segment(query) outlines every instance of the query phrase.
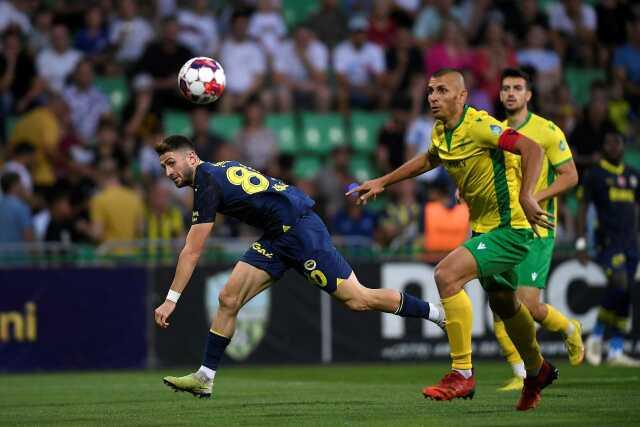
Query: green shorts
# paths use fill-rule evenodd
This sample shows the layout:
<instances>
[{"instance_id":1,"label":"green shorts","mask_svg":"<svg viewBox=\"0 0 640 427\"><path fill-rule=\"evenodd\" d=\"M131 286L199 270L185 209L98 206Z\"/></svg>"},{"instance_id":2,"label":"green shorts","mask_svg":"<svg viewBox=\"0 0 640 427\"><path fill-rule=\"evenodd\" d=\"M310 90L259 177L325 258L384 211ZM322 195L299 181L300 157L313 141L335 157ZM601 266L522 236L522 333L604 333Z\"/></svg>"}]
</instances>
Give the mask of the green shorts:
<instances>
[{"instance_id":1,"label":"green shorts","mask_svg":"<svg viewBox=\"0 0 640 427\"><path fill-rule=\"evenodd\" d=\"M518 276L518 282L519 286L534 287L540 289L545 289L553 253L555 240L547 237L548 238L534 238L530 245L530 251L526 258L516 268L516 272Z\"/></svg>"},{"instance_id":2,"label":"green shorts","mask_svg":"<svg viewBox=\"0 0 640 427\"><path fill-rule=\"evenodd\" d=\"M529 252L529 247L533 239L534 235L531 229L517 229L509 227L503 227L481 234L474 233L474 237L464 243L464 247L468 249L476 260L478 270L479 280L483 288L488 291L506 288L516 290L518 286L518 275L516 270L518 265L525 260Z\"/></svg>"}]
</instances>

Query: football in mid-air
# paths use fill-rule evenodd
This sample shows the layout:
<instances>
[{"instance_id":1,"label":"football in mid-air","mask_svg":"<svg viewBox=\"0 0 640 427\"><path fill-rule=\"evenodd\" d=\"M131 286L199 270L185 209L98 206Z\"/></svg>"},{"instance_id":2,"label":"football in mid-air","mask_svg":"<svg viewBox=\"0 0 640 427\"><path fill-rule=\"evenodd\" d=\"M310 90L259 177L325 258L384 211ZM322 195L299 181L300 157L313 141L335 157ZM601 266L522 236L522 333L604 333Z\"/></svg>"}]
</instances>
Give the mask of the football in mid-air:
<instances>
[{"instance_id":1,"label":"football in mid-air","mask_svg":"<svg viewBox=\"0 0 640 427\"><path fill-rule=\"evenodd\" d=\"M178 81L179 89L183 96L190 101L199 104L205 104L213 102L219 98L223 93L226 81L225 73L221 65L213 59L206 57L195 57L186 62L179 71L178 76Z\"/></svg>"}]
</instances>

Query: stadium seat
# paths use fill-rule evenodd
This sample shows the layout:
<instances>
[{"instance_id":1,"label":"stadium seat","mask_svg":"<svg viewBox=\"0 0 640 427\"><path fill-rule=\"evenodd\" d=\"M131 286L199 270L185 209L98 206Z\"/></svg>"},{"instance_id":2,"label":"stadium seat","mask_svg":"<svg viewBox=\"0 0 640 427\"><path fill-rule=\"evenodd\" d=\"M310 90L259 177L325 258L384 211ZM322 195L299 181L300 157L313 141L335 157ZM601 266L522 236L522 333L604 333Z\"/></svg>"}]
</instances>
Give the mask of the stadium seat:
<instances>
[{"instance_id":1,"label":"stadium seat","mask_svg":"<svg viewBox=\"0 0 640 427\"><path fill-rule=\"evenodd\" d=\"M351 174L360 183L369 179L376 177L376 170L368 156L354 156L350 162L349 169Z\"/></svg>"},{"instance_id":2,"label":"stadium seat","mask_svg":"<svg viewBox=\"0 0 640 427\"><path fill-rule=\"evenodd\" d=\"M299 179L305 180L306 179L311 179L317 174L321 167L322 163L321 158L313 156L303 155L299 155L296 159L294 164L293 171L294 175Z\"/></svg>"},{"instance_id":3,"label":"stadium seat","mask_svg":"<svg viewBox=\"0 0 640 427\"><path fill-rule=\"evenodd\" d=\"M10 115L5 118L6 134L7 142L11 136L16 125L20 118L19 116L11 115Z\"/></svg>"},{"instance_id":4,"label":"stadium seat","mask_svg":"<svg viewBox=\"0 0 640 427\"><path fill-rule=\"evenodd\" d=\"M370 153L374 151L377 145L377 140L378 132L388 118L388 113L373 113L363 112L353 112L351 116L351 142L353 150L359 153Z\"/></svg>"},{"instance_id":5,"label":"stadium seat","mask_svg":"<svg viewBox=\"0 0 640 427\"><path fill-rule=\"evenodd\" d=\"M221 135L230 142L233 142L238 132L242 126L242 117L238 114L212 114L209 123L210 130Z\"/></svg>"},{"instance_id":6,"label":"stadium seat","mask_svg":"<svg viewBox=\"0 0 640 427\"><path fill-rule=\"evenodd\" d=\"M269 114L266 119L266 126L274 132L276 132L279 148L282 153L291 154L295 153L297 148L297 138L295 122L293 115L289 114Z\"/></svg>"},{"instance_id":7,"label":"stadium seat","mask_svg":"<svg viewBox=\"0 0 640 427\"><path fill-rule=\"evenodd\" d=\"M166 111L163 116L163 130L166 135L177 134L186 135L188 136L192 134L192 130L191 123L190 119L187 113L180 111Z\"/></svg>"},{"instance_id":8,"label":"stadium seat","mask_svg":"<svg viewBox=\"0 0 640 427\"><path fill-rule=\"evenodd\" d=\"M297 24L306 20L311 13L318 8L318 0L282 0L282 7L286 24L290 28L294 27Z\"/></svg>"},{"instance_id":9,"label":"stadium seat","mask_svg":"<svg viewBox=\"0 0 640 427\"><path fill-rule=\"evenodd\" d=\"M565 71L565 79L570 89L572 95L578 105L583 106L588 102L590 94L590 87L593 81L606 79L606 71L602 69L574 68L567 68Z\"/></svg>"},{"instance_id":10,"label":"stadium seat","mask_svg":"<svg viewBox=\"0 0 640 427\"><path fill-rule=\"evenodd\" d=\"M122 77L95 77L95 83L96 87L107 95L110 101L113 110L117 115L122 111L129 98L129 92L126 80Z\"/></svg>"},{"instance_id":11,"label":"stadium seat","mask_svg":"<svg viewBox=\"0 0 640 427\"><path fill-rule=\"evenodd\" d=\"M346 137L344 129L344 121L342 115L335 113L326 114L312 113L303 113L302 118L302 122L303 136L302 134L303 151L319 155L324 155L331 151L332 148L346 143Z\"/></svg>"},{"instance_id":12,"label":"stadium seat","mask_svg":"<svg viewBox=\"0 0 640 427\"><path fill-rule=\"evenodd\" d=\"M628 144L625 148L624 158L624 162L628 165L632 167L637 170L640 170L640 150Z\"/></svg>"}]
</instances>

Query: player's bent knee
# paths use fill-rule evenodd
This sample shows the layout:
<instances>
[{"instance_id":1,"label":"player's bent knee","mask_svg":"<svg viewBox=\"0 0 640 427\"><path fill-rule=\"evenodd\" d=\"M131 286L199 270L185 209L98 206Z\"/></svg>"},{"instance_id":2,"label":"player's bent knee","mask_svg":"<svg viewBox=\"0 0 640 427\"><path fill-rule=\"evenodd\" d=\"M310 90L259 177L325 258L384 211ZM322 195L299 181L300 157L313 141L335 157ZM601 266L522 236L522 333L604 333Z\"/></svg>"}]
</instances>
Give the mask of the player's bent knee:
<instances>
[{"instance_id":1,"label":"player's bent knee","mask_svg":"<svg viewBox=\"0 0 640 427\"><path fill-rule=\"evenodd\" d=\"M223 289L218 296L219 306L220 310L232 313L237 313L241 306L241 301L239 296L235 293L227 291Z\"/></svg>"},{"instance_id":2,"label":"player's bent knee","mask_svg":"<svg viewBox=\"0 0 640 427\"><path fill-rule=\"evenodd\" d=\"M455 292L458 289L454 289L457 284L456 275L454 271L450 268L444 267L439 264L436 268L434 272L434 279L442 297L443 294Z\"/></svg>"}]
</instances>

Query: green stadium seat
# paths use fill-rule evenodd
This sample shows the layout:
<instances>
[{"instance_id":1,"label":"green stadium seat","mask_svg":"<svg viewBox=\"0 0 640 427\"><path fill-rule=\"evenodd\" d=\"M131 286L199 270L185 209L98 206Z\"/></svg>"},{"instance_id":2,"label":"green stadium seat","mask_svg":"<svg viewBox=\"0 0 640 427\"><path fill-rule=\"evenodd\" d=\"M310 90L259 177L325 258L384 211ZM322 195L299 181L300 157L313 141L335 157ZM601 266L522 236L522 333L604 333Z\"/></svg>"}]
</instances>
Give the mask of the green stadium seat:
<instances>
[{"instance_id":1,"label":"green stadium seat","mask_svg":"<svg viewBox=\"0 0 640 427\"><path fill-rule=\"evenodd\" d=\"M126 80L122 77L96 77L95 82L96 87L108 96L113 110L116 114L119 114L129 100L129 92Z\"/></svg>"},{"instance_id":2,"label":"green stadium seat","mask_svg":"<svg viewBox=\"0 0 640 427\"><path fill-rule=\"evenodd\" d=\"M19 116L12 115L8 115L5 120L6 132L6 140L8 141L11 136L16 125L20 118Z\"/></svg>"},{"instance_id":3,"label":"green stadium seat","mask_svg":"<svg viewBox=\"0 0 640 427\"><path fill-rule=\"evenodd\" d=\"M373 178L377 176L376 170L371 161L369 157L365 156L354 156L350 162L349 168L350 172L356 180L360 183Z\"/></svg>"},{"instance_id":4,"label":"green stadium seat","mask_svg":"<svg viewBox=\"0 0 640 427\"><path fill-rule=\"evenodd\" d=\"M378 133L380 129L388 119L389 115L384 113L353 112L351 116L351 142L353 150L359 153L370 153L374 151L377 145L377 141Z\"/></svg>"},{"instance_id":5,"label":"green stadium seat","mask_svg":"<svg viewBox=\"0 0 640 427\"><path fill-rule=\"evenodd\" d=\"M293 172L296 178L304 180L307 179L312 179L319 171L322 165L322 161L320 157L304 155L300 155L296 157L293 169Z\"/></svg>"},{"instance_id":6,"label":"green stadium seat","mask_svg":"<svg viewBox=\"0 0 640 427\"><path fill-rule=\"evenodd\" d=\"M242 126L242 117L238 114L212 114L209 123L210 130L221 135L230 142L233 143L236 136Z\"/></svg>"},{"instance_id":7,"label":"green stadium seat","mask_svg":"<svg viewBox=\"0 0 640 427\"><path fill-rule=\"evenodd\" d=\"M276 132L279 148L282 153L291 154L295 153L297 150L297 138L295 122L294 118L292 114L269 114L266 119L266 126L274 132Z\"/></svg>"},{"instance_id":8,"label":"green stadium seat","mask_svg":"<svg viewBox=\"0 0 640 427\"><path fill-rule=\"evenodd\" d=\"M189 136L192 134L191 122L188 114L184 112L180 111L168 111L164 113L163 120L163 130L166 135L179 134Z\"/></svg>"},{"instance_id":9,"label":"green stadium seat","mask_svg":"<svg viewBox=\"0 0 640 427\"><path fill-rule=\"evenodd\" d=\"M297 24L306 20L309 15L318 8L318 0L282 0L282 7L286 24L290 28L294 27Z\"/></svg>"},{"instance_id":10,"label":"green stadium seat","mask_svg":"<svg viewBox=\"0 0 640 427\"><path fill-rule=\"evenodd\" d=\"M344 127L344 121L342 115L335 113L324 114L314 113L303 113L302 118L302 127L303 131L302 140L302 147L303 151L319 155L326 155L332 148L346 143L346 137Z\"/></svg>"},{"instance_id":11,"label":"green stadium seat","mask_svg":"<svg viewBox=\"0 0 640 427\"><path fill-rule=\"evenodd\" d=\"M590 94L590 87L593 81L606 79L606 71L602 69L572 68L567 68L565 71L565 79L570 89L572 95L578 105L583 106L587 104Z\"/></svg>"},{"instance_id":12,"label":"green stadium seat","mask_svg":"<svg viewBox=\"0 0 640 427\"><path fill-rule=\"evenodd\" d=\"M624 162L635 169L640 170L640 150L634 146L628 145L625 148L624 158Z\"/></svg>"}]
</instances>

